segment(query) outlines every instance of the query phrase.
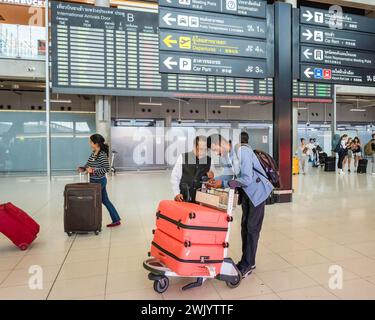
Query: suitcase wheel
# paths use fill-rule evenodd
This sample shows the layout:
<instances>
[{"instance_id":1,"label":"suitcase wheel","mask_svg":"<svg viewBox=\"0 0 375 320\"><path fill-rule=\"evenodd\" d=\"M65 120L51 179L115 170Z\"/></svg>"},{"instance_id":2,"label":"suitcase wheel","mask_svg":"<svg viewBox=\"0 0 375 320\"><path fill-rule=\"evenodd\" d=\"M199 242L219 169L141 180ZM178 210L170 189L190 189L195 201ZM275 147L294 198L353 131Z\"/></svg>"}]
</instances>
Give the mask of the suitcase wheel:
<instances>
[{"instance_id":1,"label":"suitcase wheel","mask_svg":"<svg viewBox=\"0 0 375 320\"><path fill-rule=\"evenodd\" d=\"M155 292L159 293L163 293L168 289L169 285L169 279L166 277L164 276L158 280L155 280L154 283L153 287L155 291Z\"/></svg>"},{"instance_id":2,"label":"suitcase wheel","mask_svg":"<svg viewBox=\"0 0 375 320\"><path fill-rule=\"evenodd\" d=\"M227 219L228 222L232 222L233 221L233 217L232 216L228 216Z\"/></svg>"},{"instance_id":3,"label":"suitcase wheel","mask_svg":"<svg viewBox=\"0 0 375 320\"><path fill-rule=\"evenodd\" d=\"M240 274L240 271L237 276L232 280L230 281L226 281L226 285L230 288L235 288L239 286L241 282L242 278L242 274Z\"/></svg>"},{"instance_id":4,"label":"suitcase wheel","mask_svg":"<svg viewBox=\"0 0 375 320\"><path fill-rule=\"evenodd\" d=\"M73 232L66 232L69 237L71 237L73 234Z\"/></svg>"},{"instance_id":5,"label":"suitcase wheel","mask_svg":"<svg viewBox=\"0 0 375 320\"><path fill-rule=\"evenodd\" d=\"M24 243L21 244L17 247L21 248L19 249L23 251L27 249L28 248L28 244Z\"/></svg>"},{"instance_id":6,"label":"suitcase wheel","mask_svg":"<svg viewBox=\"0 0 375 320\"><path fill-rule=\"evenodd\" d=\"M94 233L96 234L94 235L99 235L100 234L100 230L96 230Z\"/></svg>"},{"instance_id":7,"label":"suitcase wheel","mask_svg":"<svg viewBox=\"0 0 375 320\"><path fill-rule=\"evenodd\" d=\"M229 247L229 243L228 242L224 242L223 245L224 248L228 248Z\"/></svg>"}]
</instances>

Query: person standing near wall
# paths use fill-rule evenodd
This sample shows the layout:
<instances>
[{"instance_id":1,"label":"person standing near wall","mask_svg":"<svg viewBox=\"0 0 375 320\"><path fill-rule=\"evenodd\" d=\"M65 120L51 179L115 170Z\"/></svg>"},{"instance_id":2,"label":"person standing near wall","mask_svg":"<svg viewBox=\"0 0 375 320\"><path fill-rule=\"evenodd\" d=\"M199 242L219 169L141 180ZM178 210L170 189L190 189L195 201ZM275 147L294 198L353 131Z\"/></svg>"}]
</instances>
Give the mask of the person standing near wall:
<instances>
[{"instance_id":1,"label":"person standing near wall","mask_svg":"<svg viewBox=\"0 0 375 320\"><path fill-rule=\"evenodd\" d=\"M301 173L305 175L307 173L308 169L308 161L310 154L309 155L310 150L307 144L306 145L306 140L303 138L301 138L301 144L300 144L298 152L300 160L300 167Z\"/></svg>"},{"instance_id":2,"label":"person standing near wall","mask_svg":"<svg viewBox=\"0 0 375 320\"><path fill-rule=\"evenodd\" d=\"M338 153L338 163L337 165L338 169L338 173L342 175L345 174L343 170L343 162L347 154L347 146L348 136L347 134L343 134L334 151Z\"/></svg>"},{"instance_id":3,"label":"person standing near wall","mask_svg":"<svg viewBox=\"0 0 375 320\"><path fill-rule=\"evenodd\" d=\"M372 158L372 175L374 175L375 177L375 133L372 134L372 139L366 144L364 149L365 153L365 155Z\"/></svg>"}]
</instances>

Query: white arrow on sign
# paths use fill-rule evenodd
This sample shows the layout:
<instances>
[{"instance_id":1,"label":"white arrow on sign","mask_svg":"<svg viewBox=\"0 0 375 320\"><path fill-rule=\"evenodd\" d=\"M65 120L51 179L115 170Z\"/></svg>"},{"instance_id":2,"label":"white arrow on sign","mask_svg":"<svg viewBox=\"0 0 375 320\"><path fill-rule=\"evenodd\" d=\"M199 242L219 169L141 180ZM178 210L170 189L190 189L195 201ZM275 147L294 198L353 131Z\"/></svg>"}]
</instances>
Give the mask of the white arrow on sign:
<instances>
[{"instance_id":1,"label":"white arrow on sign","mask_svg":"<svg viewBox=\"0 0 375 320\"><path fill-rule=\"evenodd\" d=\"M310 59L310 56L312 56L312 52L311 54L310 49L306 49L303 53L306 58L309 59Z\"/></svg>"},{"instance_id":2,"label":"white arrow on sign","mask_svg":"<svg viewBox=\"0 0 375 320\"><path fill-rule=\"evenodd\" d=\"M172 67L173 65L176 66L178 65L177 61L173 61L173 57L169 57L167 58L166 58L163 62L166 67L170 70L171 70L174 68Z\"/></svg>"},{"instance_id":3,"label":"white arrow on sign","mask_svg":"<svg viewBox=\"0 0 375 320\"><path fill-rule=\"evenodd\" d=\"M313 18L313 14L308 10L307 9L305 13L303 13L303 17L306 18L307 23L308 22Z\"/></svg>"},{"instance_id":4,"label":"white arrow on sign","mask_svg":"<svg viewBox=\"0 0 375 320\"><path fill-rule=\"evenodd\" d=\"M176 20L176 18L172 18L171 15L172 17L172 13L168 13L163 16L163 20L167 25L171 25L171 22L175 22Z\"/></svg>"},{"instance_id":5,"label":"white arrow on sign","mask_svg":"<svg viewBox=\"0 0 375 320\"><path fill-rule=\"evenodd\" d=\"M306 40L310 40L313 36L313 34L309 29L305 29L307 30L303 33L301 34L306 37Z\"/></svg>"},{"instance_id":6,"label":"white arrow on sign","mask_svg":"<svg viewBox=\"0 0 375 320\"><path fill-rule=\"evenodd\" d=\"M315 72L311 71L311 68L306 68L308 69L305 69L304 73L307 78L311 78L311 77L314 73Z\"/></svg>"}]
</instances>

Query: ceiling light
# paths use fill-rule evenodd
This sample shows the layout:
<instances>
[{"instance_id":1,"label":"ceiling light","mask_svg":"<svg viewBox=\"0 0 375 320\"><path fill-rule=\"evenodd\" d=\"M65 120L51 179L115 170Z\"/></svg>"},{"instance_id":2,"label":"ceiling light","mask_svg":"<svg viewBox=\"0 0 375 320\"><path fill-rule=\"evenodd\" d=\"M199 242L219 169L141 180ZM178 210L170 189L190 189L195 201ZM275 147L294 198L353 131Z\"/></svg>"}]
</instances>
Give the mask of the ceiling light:
<instances>
[{"instance_id":1,"label":"ceiling light","mask_svg":"<svg viewBox=\"0 0 375 320\"><path fill-rule=\"evenodd\" d=\"M151 106L160 106L164 105L160 102L152 102L152 99L151 96L148 102L147 101L145 102L141 102L137 103L140 105Z\"/></svg>"},{"instance_id":2,"label":"ceiling light","mask_svg":"<svg viewBox=\"0 0 375 320\"><path fill-rule=\"evenodd\" d=\"M222 105L219 107L224 108L230 108L237 109L241 107L240 105Z\"/></svg>"},{"instance_id":3,"label":"ceiling light","mask_svg":"<svg viewBox=\"0 0 375 320\"><path fill-rule=\"evenodd\" d=\"M63 103L70 104L73 102L69 99L65 99L67 100L61 99L52 99L51 98L50 103ZM45 102L46 102L46 99L42 100Z\"/></svg>"},{"instance_id":4,"label":"ceiling light","mask_svg":"<svg viewBox=\"0 0 375 320\"><path fill-rule=\"evenodd\" d=\"M367 110L365 109L353 108L349 110L352 112L364 112Z\"/></svg>"},{"instance_id":5,"label":"ceiling light","mask_svg":"<svg viewBox=\"0 0 375 320\"><path fill-rule=\"evenodd\" d=\"M162 103L152 102L140 102L137 104L141 105L152 106L160 106L164 105Z\"/></svg>"}]
</instances>

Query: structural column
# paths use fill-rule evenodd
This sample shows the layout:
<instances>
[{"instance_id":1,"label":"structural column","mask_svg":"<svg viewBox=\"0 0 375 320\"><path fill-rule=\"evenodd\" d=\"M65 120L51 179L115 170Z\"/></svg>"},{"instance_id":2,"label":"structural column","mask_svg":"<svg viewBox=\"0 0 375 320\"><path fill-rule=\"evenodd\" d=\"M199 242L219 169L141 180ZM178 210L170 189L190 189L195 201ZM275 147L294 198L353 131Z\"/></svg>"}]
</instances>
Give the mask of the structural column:
<instances>
[{"instance_id":1,"label":"structural column","mask_svg":"<svg viewBox=\"0 0 375 320\"><path fill-rule=\"evenodd\" d=\"M281 188L275 191L279 202L290 202L292 199L292 145L293 141L292 126L292 116L293 112L292 101L292 87L293 83L292 62L292 7L290 4L277 2L275 5L275 46L274 51L275 57L273 111L273 153L274 157L278 163L281 179Z\"/></svg>"},{"instance_id":2,"label":"structural column","mask_svg":"<svg viewBox=\"0 0 375 320\"><path fill-rule=\"evenodd\" d=\"M293 111L292 118L293 132L292 130L293 141L292 148L293 154L295 153L297 149L299 144L298 137L298 113L297 104L293 104ZM297 8L297 0L284 0L285 3L287 3L291 4L293 8ZM298 59L298 57L294 57L294 59Z\"/></svg>"},{"instance_id":3,"label":"structural column","mask_svg":"<svg viewBox=\"0 0 375 320\"><path fill-rule=\"evenodd\" d=\"M111 97L107 96L96 96L95 100L96 122L96 132L102 135L110 146L111 144ZM110 7L110 0L95 0L95 6Z\"/></svg>"}]
</instances>

